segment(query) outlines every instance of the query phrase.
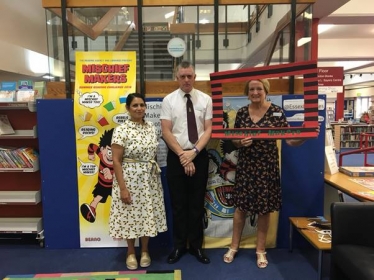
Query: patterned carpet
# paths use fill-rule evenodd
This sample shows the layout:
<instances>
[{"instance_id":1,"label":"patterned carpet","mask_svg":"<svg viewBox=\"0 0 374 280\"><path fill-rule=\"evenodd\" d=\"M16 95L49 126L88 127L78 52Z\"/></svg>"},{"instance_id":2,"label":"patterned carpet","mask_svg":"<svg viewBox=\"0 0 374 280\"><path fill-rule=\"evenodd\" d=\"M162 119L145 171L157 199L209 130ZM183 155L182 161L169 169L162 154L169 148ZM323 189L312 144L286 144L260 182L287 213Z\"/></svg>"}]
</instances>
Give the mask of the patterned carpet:
<instances>
[{"instance_id":1,"label":"patterned carpet","mask_svg":"<svg viewBox=\"0 0 374 280\"><path fill-rule=\"evenodd\" d=\"M49 279L51 280L55 279L62 280L181 280L181 270L157 271L153 271L124 271L102 272L69 273L42 274L22 275L10 275L3 279L6 280L22 280L41 279L45 280Z\"/></svg>"}]
</instances>

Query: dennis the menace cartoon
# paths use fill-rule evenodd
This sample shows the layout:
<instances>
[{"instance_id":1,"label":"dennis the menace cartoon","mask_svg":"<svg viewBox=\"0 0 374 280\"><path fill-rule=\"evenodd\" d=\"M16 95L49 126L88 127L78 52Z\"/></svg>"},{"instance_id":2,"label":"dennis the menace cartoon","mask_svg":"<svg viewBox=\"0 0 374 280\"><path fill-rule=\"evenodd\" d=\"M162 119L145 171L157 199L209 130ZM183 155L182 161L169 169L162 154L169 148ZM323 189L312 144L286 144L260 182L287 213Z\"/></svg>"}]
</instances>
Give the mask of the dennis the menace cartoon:
<instances>
[{"instance_id":1,"label":"dennis the menace cartoon","mask_svg":"<svg viewBox=\"0 0 374 280\"><path fill-rule=\"evenodd\" d=\"M100 159L98 175L98 180L96 184L92 193L93 195L93 199L90 204L85 203L80 206L80 210L83 218L92 223L96 221L96 209L99 203L106 203L108 196L111 196L112 190L113 172L114 174L111 146L111 140L114 128L108 131L105 131L101 137L98 145L91 143L88 146L88 156L89 160L95 160L96 154Z\"/></svg>"}]
</instances>

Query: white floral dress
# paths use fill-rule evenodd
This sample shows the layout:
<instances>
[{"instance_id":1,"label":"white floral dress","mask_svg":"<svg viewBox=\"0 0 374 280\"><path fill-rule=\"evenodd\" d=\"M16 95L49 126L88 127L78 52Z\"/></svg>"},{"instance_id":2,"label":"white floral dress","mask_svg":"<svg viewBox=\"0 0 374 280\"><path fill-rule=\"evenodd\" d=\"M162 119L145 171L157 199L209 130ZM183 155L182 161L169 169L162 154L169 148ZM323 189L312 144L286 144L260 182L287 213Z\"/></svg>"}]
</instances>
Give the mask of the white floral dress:
<instances>
[{"instance_id":1,"label":"white floral dress","mask_svg":"<svg viewBox=\"0 0 374 280\"><path fill-rule=\"evenodd\" d=\"M167 230L163 192L160 175L155 164L150 161L155 159L158 144L156 130L153 123L147 121L143 124L138 123L127 120L124 123L114 129L111 143L121 145L124 149L122 168L125 179L126 185L132 197L132 205L127 205L121 202L120 195L120 190L116 178L113 179L112 198L109 223L109 233L111 237L116 238L132 239L144 236L152 237Z\"/></svg>"}]
</instances>

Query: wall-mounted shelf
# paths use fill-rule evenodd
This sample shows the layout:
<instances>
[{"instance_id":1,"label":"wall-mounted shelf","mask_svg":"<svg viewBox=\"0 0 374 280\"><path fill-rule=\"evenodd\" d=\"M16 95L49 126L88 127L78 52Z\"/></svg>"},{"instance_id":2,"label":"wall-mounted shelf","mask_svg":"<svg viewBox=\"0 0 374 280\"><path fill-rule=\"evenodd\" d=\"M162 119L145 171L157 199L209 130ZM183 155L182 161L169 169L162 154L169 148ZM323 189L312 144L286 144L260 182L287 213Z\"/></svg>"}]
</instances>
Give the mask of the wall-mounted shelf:
<instances>
[{"instance_id":1,"label":"wall-mounted shelf","mask_svg":"<svg viewBox=\"0 0 374 280\"><path fill-rule=\"evenodd\" d=\"M0 110L15 110L26 109L30 111L31 112L36 112L36 102L34 101L30 102L0 102Z\"/></svg>"},{"instance_id":2,"label":"wall-mounted shelf","mask_svg":"<svg viewBox=\"0 0 374 280\"><path fill-rule=\"evenodd\" d=\"M0 139L33 139L37 138L37 129L35 125L32 130L13 130L16 132L13 134L2 134L0 135Z\"/></svg>"},{"instance_id":3,"label":"wall-mounted shelf","mask_svg":"<svg viewBox=\"0 0 374 280\"><path fill-rule=\"evenodd\" d=\"M41 199L41 194L40 190L38 191L0 191L0 205L18 204L19 205L32 205L40 203Z\"/></svg>"},{"instance_id":4,"label":"wall-mounted shelf","mask_svg":"<svg viewBox=\"0 0 374 280\"><path fill-rule=\"evenodd\" d=\"M0 176L0 234L35 234L40 241L41 246L43 243L42 207L41 194L41 172L38 172L39 169L38 154L36 102L0 102L0 114L6 115L15 133L13 134L4 134L0 135L0 145L2 149L0 156L1 161Z\"/></svg>"},{"instance_id":5,"label":"wall-mounted shelf","mask_svg":"<svg viewBox=\"0 0 374 280\"><path fill-rule=\"evenodd\" d=\"M19 218L0 218L0 233L29 233L38 234L43 231L42 222L42 218L40 217L26 218L21 217Z\"/></svg>"},{"instance_id":6,"label":"wall-mounted shelf","mask_svg":"<svg viewBox=\"0 0 374 280\"><path fill-rule=\"evenodd\" d=\"M39 165L38 160L36 163L35 161L33 168L0 168L0 172L37 172L39 169Z\"/></svg>"}]
</instances>

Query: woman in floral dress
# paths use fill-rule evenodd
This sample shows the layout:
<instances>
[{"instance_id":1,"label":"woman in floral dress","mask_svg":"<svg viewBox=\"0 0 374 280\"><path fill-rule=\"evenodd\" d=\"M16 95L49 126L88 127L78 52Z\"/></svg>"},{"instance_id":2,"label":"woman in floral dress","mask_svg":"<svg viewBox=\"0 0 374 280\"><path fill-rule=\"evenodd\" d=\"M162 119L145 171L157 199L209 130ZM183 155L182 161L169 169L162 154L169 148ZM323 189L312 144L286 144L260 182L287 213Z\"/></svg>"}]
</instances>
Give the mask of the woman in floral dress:
<instances>
[{"instance_id":1,"label":"woman in floral dress","mask_svg":"<svg viewBox=\"0 0 374 280\"><path fill-rule=\"evenodd\" d=\"M267 267L268 263L266 256L265 246L271 212L279 211L281 207L281 193L278 150L275 139L265 140L253 140L250 137L239 140L232 141L239 149L238 159L233 196L235 209L233 223L233 233L230 247L224 257L224 262L228 263L232 262L239 247L242 232L247 214L258 214L257 229L257 240L256 245L257 265L260 269ZM266 100L270 85L267 79L248 81L245 87L244 94L248 96L250 104L239 109L236 116L235 124L235 128L254 128L287 127L288 125L286 118L282 109L278 106ZM288 139L284 142L291 146L297 146L302 144L305 140L301 139Z\"/></svg>"},{"instance_id":2,"label":"woman in floral dress","mask_svg":"<svg viewBox=\"0 0 374 280\"><path fill-rule=\"evenodd\" d=\"M160 175L160 170L155 160L158 143L155 126L150 122L144 120L146 106L144 97L138 93L128 94L126 102L126 108L130 116L124 123L114 129L112 140L113 165L115 176L113 181L112 198L112 202L110 211L109 232L111 237L126 239L128 244L126 263L128 269L137 269L138 265L135 253L135 239L140 237L141 245L141 250L140 267L148 267L151 263L151 259L148 252L148 247L149 237L154 237L159 233L167 230L165 209L163 196L163 192Z\"/></svg>"}]
</instances>

